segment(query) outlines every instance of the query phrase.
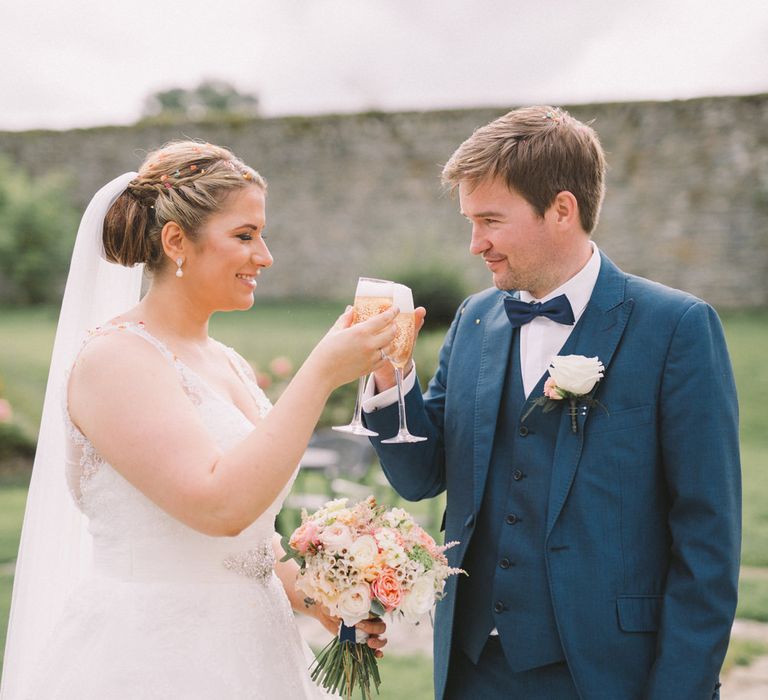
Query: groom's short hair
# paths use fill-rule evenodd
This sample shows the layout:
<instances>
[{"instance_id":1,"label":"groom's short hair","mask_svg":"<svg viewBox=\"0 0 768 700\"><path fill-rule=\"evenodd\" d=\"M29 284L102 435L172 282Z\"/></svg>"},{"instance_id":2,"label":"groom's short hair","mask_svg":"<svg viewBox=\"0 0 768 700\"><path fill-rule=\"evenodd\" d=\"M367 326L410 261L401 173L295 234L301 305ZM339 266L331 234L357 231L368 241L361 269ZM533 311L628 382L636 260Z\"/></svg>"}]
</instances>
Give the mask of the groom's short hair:
<instances>
[{"instance_id":1,"label":"groom's short hair","mask_svg":"<svg viewBox=\"0 0 768 700\"><path fill-rule=\"evenodd\" d=\"M596 133L591 127L573 118L565 110L549 106L533 106L514 110L478 129L456 150L442 170L442 183L453 192L462 182L474 187L485 180L500 178L513 190L526 199L542 217L560 191L570 191L578 201L581 226L589 234L596 227L605 190L604 179L606 166L604 153Z\"/></svg>"}]
</instances>

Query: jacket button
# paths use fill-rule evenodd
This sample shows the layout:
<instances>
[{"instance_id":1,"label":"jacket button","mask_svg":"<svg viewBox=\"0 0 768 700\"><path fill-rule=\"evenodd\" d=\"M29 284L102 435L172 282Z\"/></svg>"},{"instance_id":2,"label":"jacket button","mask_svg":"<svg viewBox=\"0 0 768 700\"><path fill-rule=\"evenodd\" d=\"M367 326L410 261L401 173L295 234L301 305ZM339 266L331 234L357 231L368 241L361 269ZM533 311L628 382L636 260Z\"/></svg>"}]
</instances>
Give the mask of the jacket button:
<instances>
[{"instance_id":1,"label":"jacket button","mask_svg":"<svg viewBox=\"0 0 768 700\"><path fill-rule=\"evenodd\" d=\"M505 520L506 523L511 525L517 523L518 521L518 517L513 513L511 513L506 515Z\"/></svg>"},{"instance_id":2,"label":"jacket button","mask_svg":"<svg viewBox=\"0 0 768 700\"><path fill-rule=\"evenodd\" d=\"M530 432L528 427L523 425L519 427L519 435L523 437L527 436Z\"/></svg>"},{"instance_id":3,"label":"jacket button","mask_svg":"<svg viewBox=\"0 0 768 700\"><path fill-rule=\"evenodd\" d=\"M515 469L512 474L514 480L516 481L520 481L523 477L523 472L519 469Z\"/></svg>"},{"instance_id":4,"label":"jacket button","mask_svg":"<svg viewBox=\"0 0 768 700\"><path fill-rule=\"evenodd\" d=\"M503 612L505 609L503 602L499 601L497 601L494 605L494 612L498 614Z\"/></svg>"},{"instance_id":5,"label":"jacket button","mask_svg":"<svg viewBox=\"0 0 768 700\"><path fill-rule=\"evenodd\" d=\"M505 569L506 569L510 568L511 564L510 560L506 558L504 558L500 560L499 564L500 568Z\"/></svg>"}]
</instances>

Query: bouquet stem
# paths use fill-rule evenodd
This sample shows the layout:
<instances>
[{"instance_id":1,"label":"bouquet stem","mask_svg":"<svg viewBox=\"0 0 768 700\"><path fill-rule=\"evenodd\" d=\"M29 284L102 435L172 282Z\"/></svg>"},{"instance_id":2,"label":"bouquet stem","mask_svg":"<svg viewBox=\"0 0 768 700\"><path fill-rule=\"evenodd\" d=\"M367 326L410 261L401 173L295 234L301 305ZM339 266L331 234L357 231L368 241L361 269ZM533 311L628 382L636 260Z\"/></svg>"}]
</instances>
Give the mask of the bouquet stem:
<instances>
[{"instance_id":1,"label":"bouquet stem","mask_svg":"<svg viewBox=\"0 0 768 700\"><path fill-rule=\"evenodd\" d=\"M311 679L332 693L340 693L346 700L350 700L356 686L360 688L362 700L372 700L371 683L373 684L377 693L381 681L374 650L364 643L357 644L355 628L346 626L342 623L340 629L339 636L335 638L318 653L311 668Z\"/></svg>"}]
</instances>

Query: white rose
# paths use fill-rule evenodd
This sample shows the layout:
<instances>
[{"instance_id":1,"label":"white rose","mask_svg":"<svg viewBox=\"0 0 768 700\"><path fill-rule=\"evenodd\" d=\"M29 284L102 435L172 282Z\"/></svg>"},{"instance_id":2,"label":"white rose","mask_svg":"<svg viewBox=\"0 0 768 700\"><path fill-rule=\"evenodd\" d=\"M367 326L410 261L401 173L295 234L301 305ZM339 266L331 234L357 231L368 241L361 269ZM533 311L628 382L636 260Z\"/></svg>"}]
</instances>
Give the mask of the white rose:
<instances>
[{"instance_id":1,"label":"white rose","mask_svg":"<svg viewBox=\"0 0 768 700\"><path fill-rule=\"evenodd\" d=\"M333 513L345 509L349 498L344 497L344 498L335 499L327 502L323 507L323 510L328 513Z\"/></svg>"},{"instance_id":2,"label":"white rose","mask_svg":"<svg viewBox=\"0 0 768 700\"><path fill-rule=\"evenodd\" d=\"M336 610L347 626L353 626L358 622L368 617L371 602L369 585L359 584L341 593L336 602Z\"/></svg>"},{"instance_id":3,"label":"white rose","mask_svg":"<svg viewBox=\"0 0 768 700\"><path fill-rule=\"evenodd\" d=\"M334 551L340 551L351 547L353 540L351 531L347 526L339 523L334 523L326 527L319 538L326 549Z\"/></svg>"},{"instance_id":4,"label":"white rose","mask_svg":"<svg viewBox=\"0 0 768 700\"><path fill-rule=\"evenodd\" d=\"M557 387L562 390L578 396L588 394L602 377L604 372L604 367L601 361L596 357L589 358L579 355L571 355L567 356L554 356L549 367L549 372Z\"/></svg>"},{"instance_id":5,"label":"white rose","mask_svg":"<svg viewBox=\"0 0 768 700\"><path fill-rule=\"evenodd\" d=\"M362 535L355 540L349 549L348 559L353 562L356 569L363 569L371 566L374 562L378 553L378 547L374 538L369 535Z\"/></svg>"},{"instance_id":6,"label":"white rose","mask_svg":"<svg viewBox=\"0 0 768 700\"><path fill-rule=\"evenodd\" d=\"M430 611L435 602L435 588L434 579L430 576L425 576L416 581L410 591L405 595L403 600L400 605L400 609L403 613L406 620L410 623L416 624L424 615Z\"/></svg>"}]
</instances>

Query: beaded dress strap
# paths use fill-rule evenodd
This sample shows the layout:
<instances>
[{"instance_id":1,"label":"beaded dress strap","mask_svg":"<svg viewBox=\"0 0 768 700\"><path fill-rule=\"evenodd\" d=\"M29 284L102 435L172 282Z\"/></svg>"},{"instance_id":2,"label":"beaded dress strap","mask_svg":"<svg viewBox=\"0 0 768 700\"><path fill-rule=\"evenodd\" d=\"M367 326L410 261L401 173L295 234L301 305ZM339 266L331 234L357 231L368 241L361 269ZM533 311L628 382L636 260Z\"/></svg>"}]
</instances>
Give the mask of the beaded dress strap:
<instances>
[{"instance_id":1,"label":"beaded dress strap","mask_svg":"<svg viewBox=\"0 0 768 700\"><path fill-rule=\"evenodd\" d=\"M143 339L155 347L161 354L176 370L180 377L183 389L193 403L197 404L201 402L199 387L194 375L174 353L170 351L164 343L146 330L144 322L125 321L120 323L108 324L89 331L80 348L82 350L91 339L114 331L127 331Z\"/></svg>"},{"instance_id":2,"label":"beaded dress strap","mask_svg":"<svg viewBox=\"0 0 768 700\"><path fill-rule=\"evenodd\" d=\"M234 349L215 339L215 341L223 351L224 351L237 375L256 400L262 417L268 412L271 407L268 399L258 383L251 367L245 359Z\"/></svg>"}]
</instances>

